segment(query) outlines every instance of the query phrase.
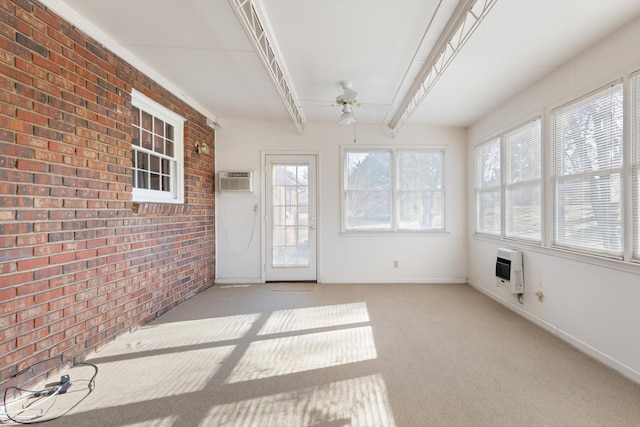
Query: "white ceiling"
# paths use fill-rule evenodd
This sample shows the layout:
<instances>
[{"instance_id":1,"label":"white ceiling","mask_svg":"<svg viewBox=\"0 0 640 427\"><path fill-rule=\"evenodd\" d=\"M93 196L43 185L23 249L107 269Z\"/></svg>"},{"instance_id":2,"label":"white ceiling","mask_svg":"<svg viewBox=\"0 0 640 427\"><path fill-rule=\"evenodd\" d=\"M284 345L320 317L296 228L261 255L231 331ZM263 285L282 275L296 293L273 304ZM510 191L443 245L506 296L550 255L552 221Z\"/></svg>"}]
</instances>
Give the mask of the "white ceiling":
<instances>
[{"instance_id":1,"label":"white ceiling","mask_svg":"<svg viewBox=\"0 0 640 427\"><path fill-rule=\"evenodd\" d=\"M457 0L254 0L254 4L306 122L337 122L341 110L332 104L341 92L340 81L351 80L363 106L355 111L358 122L388 125L457 5ZM238 118L264 120L291 120L285 106L234 12L228 0L43 0L44 4L75 21L76 25L145 71L151 70L196 104L204 113L221 118ZM640 16L640 0L499 0L407 123L466 126L625 24Z\"/></svg>"}]
</instances>

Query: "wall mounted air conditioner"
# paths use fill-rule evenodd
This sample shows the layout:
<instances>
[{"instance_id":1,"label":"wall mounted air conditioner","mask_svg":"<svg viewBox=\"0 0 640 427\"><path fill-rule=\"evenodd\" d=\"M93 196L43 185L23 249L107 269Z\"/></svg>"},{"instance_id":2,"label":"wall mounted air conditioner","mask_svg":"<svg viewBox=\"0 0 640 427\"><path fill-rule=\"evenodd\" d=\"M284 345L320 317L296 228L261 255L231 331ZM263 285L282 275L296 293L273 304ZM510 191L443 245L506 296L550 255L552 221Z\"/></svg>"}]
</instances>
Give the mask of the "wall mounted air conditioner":
<instances>
[{"instance_id":1,"label":"wall mounted air conditioner","mask_svg":"<svg viewBox=\"0 0 640 427\"><path fill-rule=\"evenodd\" d=\"M496 263L496 282L498 286L509 291L514 294L522 294L524 291L522 254L519 250L504 248L498 248L498 253Z\"/></svg>"},{"instance_id":2,"label":"wall mounted air conditioner","mask_svg":"<svg viewBox=\"0 0 640 427\"><path fill-rule=\"evenodd\" d=\"M220 172L218 180L218 190L221 192L253 192L253 171L241 171L239 172Z\"/></svg>"}]
</instances>

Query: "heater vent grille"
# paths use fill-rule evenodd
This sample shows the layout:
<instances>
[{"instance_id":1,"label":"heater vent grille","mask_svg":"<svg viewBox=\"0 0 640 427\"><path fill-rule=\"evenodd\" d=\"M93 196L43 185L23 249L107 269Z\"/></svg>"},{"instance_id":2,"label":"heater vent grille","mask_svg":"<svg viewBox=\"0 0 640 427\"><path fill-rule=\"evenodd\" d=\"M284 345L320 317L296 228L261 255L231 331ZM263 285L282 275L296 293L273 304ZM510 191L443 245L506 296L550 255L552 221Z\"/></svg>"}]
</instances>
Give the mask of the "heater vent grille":
<instances>
[{"instance_id":1,"label":"heater vent grille","mask_svg":"<svg viewBox=\"0 0 640 427\"><path fill-rule=\"evenodd\" d=\"M498 286L507 290L514 294L520 294L524 292L522 254L519 250L503 248L499 248L495 266L496 278L497 287Z\"/></svg>"}]
</instances>

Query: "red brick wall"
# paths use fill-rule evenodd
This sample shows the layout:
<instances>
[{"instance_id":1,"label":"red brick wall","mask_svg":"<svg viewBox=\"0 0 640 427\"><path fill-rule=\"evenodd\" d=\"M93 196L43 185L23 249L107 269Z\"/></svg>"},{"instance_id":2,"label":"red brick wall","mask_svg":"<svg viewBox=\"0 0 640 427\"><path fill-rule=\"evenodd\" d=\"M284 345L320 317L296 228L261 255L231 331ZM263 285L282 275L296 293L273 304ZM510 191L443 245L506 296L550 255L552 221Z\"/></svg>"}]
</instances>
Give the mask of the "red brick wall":
<instances>
[{"instance_id":1,"label":"red brick wall","mask_svg":"<svg viewBox=\"0 0 640 427\"><path fill-rule=\"evenodd\" d=\"M195 154L194 143L198 140L213 146L214 138L204 116L38 3L30 0L0 0L0 385L15 373L30 364L58 355L81 358L113 338L152 319L214 283L214 230L213 155ZM184 205L132 203L130 130L131 92L134 88L185 118L185 201Z\"/></svg>"}]
</instances>

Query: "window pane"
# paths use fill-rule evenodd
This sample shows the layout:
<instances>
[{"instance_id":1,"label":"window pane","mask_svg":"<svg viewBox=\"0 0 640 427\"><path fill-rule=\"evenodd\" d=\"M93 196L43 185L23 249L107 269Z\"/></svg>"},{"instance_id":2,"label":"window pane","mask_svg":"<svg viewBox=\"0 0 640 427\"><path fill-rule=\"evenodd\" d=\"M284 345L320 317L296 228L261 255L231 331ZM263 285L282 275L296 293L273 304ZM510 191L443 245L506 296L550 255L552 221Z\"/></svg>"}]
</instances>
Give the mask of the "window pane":
<instances>
[{"instance_id":1,"label":"window pane","mask_svg":"<svg viewBox=\"0 0 640 427\"><path fill-rule=\"evenodd\" d=\"M164 136L164 123L161 119L157 118L154 118L154 132L155 134L160 136Z\"/></svg>"},{"instance_id":2,"label":"window pane","mask_svg":"<svg viewBox=\"0 0 640 427\"><path fill-rule=\"evenodd\" d=\"M388 191L347 191L346 196L346 229L371 230L382 229L386 230L391 229L391 193Z\"/></svg>"},{"instance_id":3,"label":"window pane","mask_svg":"<svg viewBox=\"0 0 640 427\"><path fill-rule=\"evenodd\" d=\"M622 84L616 84L575 103L557 110L553 113L555 160L555 191L554 244L595 252L622 256L622 236L620 198L622 165L623 131L622 115L623 107Z\"/></svg>"},{"instance_id":4,"label":"window pane","mask_svg":"<svg viewBox=\"0 0 640 427\"><path fill-rule=\"evenodd\" d=\"M554 138L556 153L556 176L569 175L613 168L622 167L623 100L622 84L618 84L604 91L598 93L578 103L555 112L554 123L555 127Z\"/></svg>"},{"instance_id":5,"label":"window pane","mask_svg":"<svg viewBox=\"0 0 640 427\"><path fill-rule=\"evenodd\" d=\"M532 183L506 187L505 198L506 213L505 224L505 233L507 236L537 241L541 241L541 186L540 182L534 182Z\"/></svg>"},{"instance_id":6,"label":"window pane","mask_svg":"<svg viewBox=\"0 0 640 427\"><path fill-rule=\"evenodd\" d=\"M137 188L148 189L149 187L149 183L148 172L142 170L138 170L137 183Z\"/></svg>"},{"instance_id":7,"label":"window pane","mask_svg":"<svg viewBox=\"0 0 640 427\"><path fill-rule=\"evenodd\" d=\"M438 189L442 188L443 176L443 151L409 151L401 150L398 156L399 178L399 190L415 190Z\"/></svg>"},{"instance_id":8,"label":"window pane","mask_svg":"<svg viewBox=\"0 0 640 427\"><path fill-rule=\"evenodd\" d=\"M137 162L136 167L139 169L144 170L149 170L148 154L147 154L143 152L137 152Z\"/></svg>"},{"instance_id":9,"label":"window pane","mask_svg":"<svg viewBox=\"0 0 640 427\"><path fill-rule=\"evenodd\" d=\"M496 139L480 145L475 149L476 167L476 188L483 188L499 186L501 182L500 167L501 169L500 140L496 138Z\"/></svg>"},{"instance_id":10,"label":"window pane","mask_svg":"<svg viewBox=\"0 0 640 427\"><path fill-rule=\"evenodd\" d=\"M152 139L152 134L146 131L142 131L141 137L142 143L142 147L148 150L152 150L152 144L153 146Z\"/></svg>"},{"instance_id":11,"label":"window pane","mask_svg":"<svg viewBox=\"0 0 640 427\"><path fill-rule=\"evenodd\" d=\"M136 127L132 127L132 145L139 146L140 144L140 129Z\"/></svg>"},{"instance_id":12,"label":"window pane","mask_svg":"<svg viewBox=\"0 0 640 427\"><path fill-rule=\"evenodd\" d=\"M633 213L633 224L634 234L633 255L636 260L640 260L640 73L637 73L631 80L631 136L634 156L633 157L632 177L633 185L632 184L633 191L632 199Z\"/></svg>"},{"instance_id":13,"label":"window pane","mask_svg":"<svg viewBox=\"0 0 640 427\"><path fill-rule=\"evenodd\" d=\"M419 230L443 229L444 225L442 214L442 191L429 191L442 189L444 177L444 152L440 150L399 150L398 157L398 186L399 220L398 227L402 229Z\"/></svg>"},{"instance_id":14,"label":"window pane","mask_svg":"<svg viewBox=\"0 0 640 427\"><path fill-rule=\"evenodd\" d=\"M485 190L477 192L477 231L491 234L500 235L501 230L500 209L500 189L496 190Z\"/></svg>"},{"instance_id":15,"label":"window pane","mask_svg":"<svg viewBox=\"0 0 640 427\"><path fill-rule=\"evenodd\" d=\"M507 133L504 138L506 157L505 174L505 236L530 240L540 242L542 233L541 224L542 213L541 208L541 124L540 120L536 120Z\"/></svg>"},{"instance_id":16,"label":"window pane","mask_svg":"<svg viewBox=\"0 0 640 427\"><path fill-rule=\"evenodd\" d=\"M541 176L541 124L540 120L536 120L505 135L505 142L508 166L506 170L507 175L506 178L507 183L515 183L535 180L539 180Z\"/></svg>"},{"instance_id":17,"label":"window pane","mask_svg":"<svg viewBox=\"0 0 640 427\"><path fill-rule=\"evenodd\" d=\"M391 152L386 150L378 151L349 151L345 152L346 169L345 188L346 192L345 221L346 229L359 230L388 230L392 228L391 216L392 208L392 193Z\"/></svg>"},{"instance_id":18,"label":"window pane","mask_svg":"<svg viewBox=\"0 0 640 427\"><path fill-rule=\"evenodd\" d=\"M140 126L140 111L136 106L132 107L132 125L135 126Z\"/></svg>"},{"instance_id":19,"label":"window pane","mask_svg":"<svg viewBox=\"0 0 640 427\"><path fill-rule=\"evenodd\" d=\"M442 229L444 224L442 213L442 192L428 192L401 192L399 195L399 228L413 230L438 229Z\"/></svg>"},{"instance_id":20,"label":"window pane","mask_svg":"<svg viewBox=\"0 0 640 427\"><path fill-rule=\"evenodd\" d=\"M141 128L149 132L152 132L152 126L153 120L152 116L148 113L142 110L141 115Z\"/></svg>"},{"instance_id":21,"label":"window pane","mask_svg":"<svg viewBox=\"0 0 640 427\"><path fill-rule=\"evenodd\" d=\"M151 173L150 176L150 189L155 190L160 190L160 176L159 174Z\"/></svg>"},{"instance_id":22,"label":"window pane","mask_svg":"<svg viewBox=\"0 0 640 427\"><path fill-rule=\"evenodd\" d=\"M501 164L500 139L496 138L480 145L476 147L474 152L475 158L476 216L476 232L485 233L497 235L501 235Z\"/></svg>"},{"instance_id":23,"label":"window pane","mask_svg":"<svg viewBox=\"0 0 640 427\"><path fill-rule=\"evenodd\" d=\"M161 137L156 135L155 137L154 135L154 151L161 154L164 154L164 138Z\"/></svg>"},{"instance_id":24,"label":"window pane","mask_svg":"<svg viewBox=\"0 0 640 427\"><path fill-rule=\"evenodd\" d=\"M391 190L391 153L388 151L372 152L347 152L347 189L354 190Z\"/></svg>"},{"instance_id":25,"label":"window pane","mask_svg":"<svg viewBox=\"0 0 640 427\"><path fill-rule=\"evenodd\" d=\"M160 160L157 156L151 155L150 158L150 171L155 172L160 172Z\"/></svg>"},{"instance_id":26,"label":"window pane","mask_svg":"<svg viewBox=\"0 0 640 427\"><path fill-rule=\"evenodd\" d=\"M556 187L556 244L580 248L595 249L599 251L615 253L620 253L622 249L621 234L621 213L619 201L620 191L620 173L606 176L592 176L584 178L575 178L558 180Z\"/></svg>"}]
</instances>

